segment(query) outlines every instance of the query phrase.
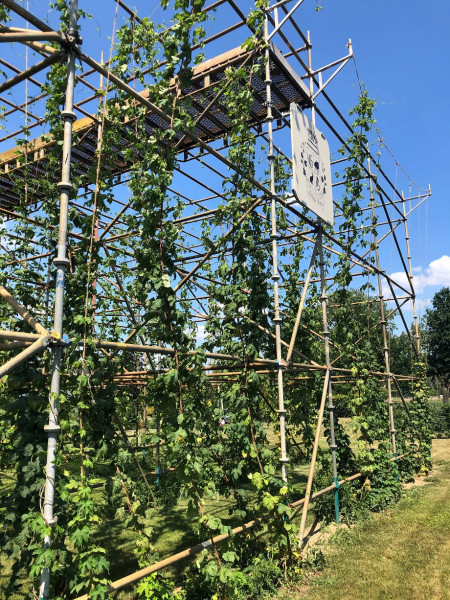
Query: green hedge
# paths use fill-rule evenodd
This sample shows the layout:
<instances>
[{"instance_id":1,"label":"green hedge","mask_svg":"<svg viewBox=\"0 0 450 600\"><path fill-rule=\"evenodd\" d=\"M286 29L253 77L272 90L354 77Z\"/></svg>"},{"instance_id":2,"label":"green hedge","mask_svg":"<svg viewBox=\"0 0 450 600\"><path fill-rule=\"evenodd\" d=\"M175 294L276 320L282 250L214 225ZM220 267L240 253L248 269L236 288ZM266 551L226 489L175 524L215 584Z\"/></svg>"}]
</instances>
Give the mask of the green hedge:
<instances>
[{"instance_id":1,"label":"green hedge","mask_svg":"<svg viewBox=\"0 0 450 600\"><path fill-rule=\"evenodd\" d=\"M429 401L430 419L430 425L432 437L440 439L450 438L450 403L444 403L441 401ZM402 430L403 422L407 420L407 416L403 407L400 403L394 406L394 417L396 430Z\"/></svg>"},{"instance_id":2,"label":"green hedge","mask_svg":"<svg viewBox=\"0 0 450 600\"><path fill-rule=\"evenodd\" d=\"M450 438L450 403L444 403L441 401L430 401L430 410L431 428L433 437L441 439L444 438Z\"/></svg>"}]
</instances>

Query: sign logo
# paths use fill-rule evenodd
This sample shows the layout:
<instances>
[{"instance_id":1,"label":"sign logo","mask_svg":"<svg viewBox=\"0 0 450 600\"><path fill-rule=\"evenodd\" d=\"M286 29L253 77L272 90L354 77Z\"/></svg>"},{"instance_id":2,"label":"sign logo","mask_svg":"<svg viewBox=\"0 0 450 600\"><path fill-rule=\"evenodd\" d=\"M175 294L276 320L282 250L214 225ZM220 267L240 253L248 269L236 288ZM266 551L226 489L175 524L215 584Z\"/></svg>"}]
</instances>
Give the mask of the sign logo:
<instances>
[{"instance_id":1,"label":"sign logo","mask_svg":"<svg viewBox=\"0 0 450 600\"><path fill-rule=\"evenodd\" d=\"M331 180L331 171L329 149L325 138L321 133L307 118L295 104L291 104L291 129L293 153L293 189L299 201L304 204L319 217L330 224L334 222Z\"/></svg>"}]
</instances>

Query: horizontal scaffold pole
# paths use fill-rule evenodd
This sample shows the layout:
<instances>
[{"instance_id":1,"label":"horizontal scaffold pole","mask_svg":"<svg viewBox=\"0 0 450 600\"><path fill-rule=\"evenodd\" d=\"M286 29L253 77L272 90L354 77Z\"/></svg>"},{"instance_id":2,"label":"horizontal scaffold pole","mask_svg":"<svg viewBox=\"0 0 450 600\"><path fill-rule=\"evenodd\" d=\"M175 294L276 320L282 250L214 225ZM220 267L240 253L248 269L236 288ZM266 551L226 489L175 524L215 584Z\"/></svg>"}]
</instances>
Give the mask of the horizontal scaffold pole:
<instances>
[{"instance_id":1,"label":"horizontal scaffold pole","mask_svg":"<svg viewBox=\"0 0 450 600\"><path fill-rule=\"evenodd\" d=\"M98 349L138 352L171 356L175 355L175 349L170 347L145 345L109 341L95 340L91 340ZM203 355L207 359L231 361L237 362L232 368L243 366L241 357L233 355L215 352L205 352L201 350L191 350L185 353L191 356ZM13 342L33 342L41 338L42 336L30 333L0 330L0 340L9 340ZM327 371L326 365L320 365L316 363L297 363L291 362L286 371ZM263 367L267 365L273 366L274 368L278 366L278 362L274 360L262 358L256 358L251 364L246 366L255 367ZM368 376L384 378L391 376L395 377L398 381L409 380L409 377L397 374L388 374L378 371L369 371ZM348 375L352 375L352 370L347 368L333 367L332 370L336 377L340 373ZM140 377L149 377L159 373L150 370L145 372L139 372ZM214 366L205 366L206 369L214 370ZM132 375L129 373L118 377L124 377ZM46 330L46 336L50 335ZM163 369L159 372L164 373ZM137 375L134 371L132 374ZM83 343L82 339L79 343ZM223 368L223 364L219 367Z\"/></svg>"},{"instance_id":2,"label":"horizontal scaffold pole","mask_svg":"<svg viewBox=\"0 0 450 600\"><path fill-rule=\"evenodd\" d=\"M96 347L105 349L116 350L121 350L138 352L168 355L175 355L175 349L169 347L157 346L151 346L145 345L116 342L93 340ZM218 360L226 360L241 361L241 357L227 354L192 350L185 353L193 356L203 354L206 358L210 358ZM276 365L278 361L261 358L255 360L255 362L262 364L272 364Z\"/></svg>"},{"instance_id":3,"label":"horizontal scaffold pole","mask_svg":"<svg viewBox=\"0 0 450 600\"><path fill-rule=\"evenodd\" d=\"M0 330L0 339L21 342L33 342L41 338L43 334L35 334L23 332L13 331Z\"/></svg>"}]
</instances>

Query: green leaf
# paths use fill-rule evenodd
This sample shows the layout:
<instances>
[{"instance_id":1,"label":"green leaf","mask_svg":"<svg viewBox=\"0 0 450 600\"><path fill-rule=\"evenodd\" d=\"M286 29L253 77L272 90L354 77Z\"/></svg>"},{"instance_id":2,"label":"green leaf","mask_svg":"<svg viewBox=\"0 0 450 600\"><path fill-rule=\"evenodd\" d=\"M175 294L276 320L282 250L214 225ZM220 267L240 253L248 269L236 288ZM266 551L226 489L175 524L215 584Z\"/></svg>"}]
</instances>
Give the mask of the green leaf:
<instances>
[{"instance_id":1,"label":"green leaf","mask_svg":"<svg viewBox=\"0 0 450 600\"><path fill-rule=\"evenodd\" d=\"M223 560L224 560L231 563L235 562L235 561L238 557L238 555L233 551L228 551L223 554L222 555Z\"/></svg>"}]
</instances>

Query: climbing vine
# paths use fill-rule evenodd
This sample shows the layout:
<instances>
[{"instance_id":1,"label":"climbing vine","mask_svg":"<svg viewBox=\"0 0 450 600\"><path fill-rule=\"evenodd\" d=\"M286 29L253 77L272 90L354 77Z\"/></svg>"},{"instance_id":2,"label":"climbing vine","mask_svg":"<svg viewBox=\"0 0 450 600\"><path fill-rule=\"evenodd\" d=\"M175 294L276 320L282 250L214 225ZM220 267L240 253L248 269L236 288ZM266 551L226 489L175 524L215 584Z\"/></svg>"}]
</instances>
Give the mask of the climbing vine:
<instances>
[{"instance_id":1,"label":"climbing vine","mask_svg":"<svg viewBox=\"0 0 450 600\"><path fill-rule=\"evenodd\" d=\"M226 159L237 168L228 172L211 215L193 233L204 253L201 276L190 273L192 264L186 254L182 219L186 198L172 189L175 171L194 156L202 165L200 151L186 142L199 127L191 104L179 100L191 89L195 65L201 61L207 14L204 0L161 1L171 18L171 27L162 30L149 19L131 19L114 34L114 46L95 119L100 131L94 160L86 172L74 168L71 206L64 330L70 341L64 349L59 402L61 432L56 454L55 524L46 523L41 510L45 475L46 433L52 352L31 359L0 383L0 468L14 473L14 484L6 501L1 547L13 564L5 590L10 596L26 577L35 597L42 568L51 568L52 599L85 595L105 599L115 562L106 539L109 527L125 528L131 539L136 569L158 561L156 517L179 502L184 502L191 535L211 542L181 581L184 590L173 592L174 581L154 574L142 580L136 592L140 598L253 598L273 588L296 558L296 532L289 502L304 494L305 486L294 469L310 458L323 382L321 370L301 370L313 355L325 363L318 269L316 265L292 362L284 371L288 447L293 475L287 484L280 476L279 445L280 428L277 410L273 298L271 197L254 184L270 177L265 162L259 163L265 139L252 124L252 77L264 78L264 24L268 2L257 0L246 22L254 34L243 44L251 59L241 67L230 66L212 86L227 120ZM359 508L381 510L399 495L398 466L392 461L385 388L372 373L383 369L379 308L360 308L372 290L368 283L356 292L352 287L351 252L371 248L368 239L376 233L376 221L363 211L366 148L375 105L364 90L355 109L354 132L342 151L350 161L342 175L344 187L338 236L342 251L337 258L325 247L326 268L337 270L336 287L329 295L332 362L338 361L347 376L334 400L339 411L343 400L353 431L336 422L337 459L340 477L362 470L363 480L339 493L344 518L351 521ZM52 177L36 181L28 164L29 137L26 131L16 159L25 166L15 224L8 232L14 240L13 260L7 252L0 255L1 280L51 331L55 281L52 259L57 241L60 190ZM280 253L281 339L289 341L306 272L304 264L311 251L279 203L275 211ZM61 165L62 109L64 104L66 67L63 62L53 65L46 76L45 157L47 172L57 172ZM414 470L430 469L430 435L424 424L426 408L423 370L418 366L410 424L399 442ZM276 196L284 200L289 196L290 160L277 150L274 160ZM169 116L165 122L111 83L111 74L120 77ZM319 451L318 489L332 482L329 451ZM214 544L215 535L232 534L233 526L257 519L255 526L238 539L231 535L224 545ZM28 330L1 303L2 329ZM67 3L59 0L53 5L61 14L61 30L67 30ZM316 514L330 517L330 501L325 497L315 505ZM136 344L136 352L125 352L108 339ZM117 188L117 162L121 162L128 181ZM126 198L119 216L115 216L118 188ZM38 197L40 205L31 221L28 216L30 201ZM130 376L142 377L140 384L122 384ZM139 346L158 346L158 352L141 352ZM207 295L203 306L195 297L201 289ZM51 547L43 546L44 536L51 534ZM325 435L330 436L330 421L325 419ZM219 500L227 509L217 511L214 507ZM365 262L373 267L373 252ZM36 260L35 246L43 250Z\"/></svg>"}]
</instances>

